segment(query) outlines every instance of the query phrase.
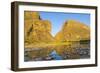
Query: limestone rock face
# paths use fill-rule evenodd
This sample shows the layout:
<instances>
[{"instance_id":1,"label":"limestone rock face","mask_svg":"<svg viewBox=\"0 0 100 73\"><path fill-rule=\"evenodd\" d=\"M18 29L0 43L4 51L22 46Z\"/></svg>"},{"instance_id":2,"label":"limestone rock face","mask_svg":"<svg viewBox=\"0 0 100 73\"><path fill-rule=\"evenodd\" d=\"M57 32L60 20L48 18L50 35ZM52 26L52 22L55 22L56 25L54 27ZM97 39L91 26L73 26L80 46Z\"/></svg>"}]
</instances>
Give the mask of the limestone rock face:
<instances>
[{"instance_id":1,"label":"limestone rock face","mask_svg":"<svg viewBox=\"0 0 100 73\"><path fill-rule=\"evenodd\" d=\"M89 40L90 38L90 28L82 23L79 22L74 20L69 20L65 22L61 30L61 31L56 34L55 39L57 41L74 41L85 40Z\"/></svg>"},{"instance_id":2,"label":"limestone rock face","mask_svg":"<svg viewBox=\"0 0 100 73\"><path fill-rule=\"evenodd\" d=\"M24 25L25 31L24 29L25 33L24 32L25 39L25 43L30 44L31 44L42 42L46 42L44 43L49 42L53 41L53 38L51 34L50 35L51 29L51 25L50 21L46 20L42 20L40 17L39 13L37 12L28 12L26 11L24 15L25 19L24 22L25 24Z\"/></svg>"},{"instance_id":3,"label":"limestone rock face","mask_svg":"<svg viewBox=\"0 0 100 73\"><path fill-rule=\"evenodd\" d=\"M35 12L31 11L25 11L24 14L25 18L24 16L25 20L29 20L38 19L40 18L39 13L34 11Z\"/></svg>"},{"instance_id":4,"label":"limestone rock face","mask_svg":"<svg viewBox=\"0 0 100 73\"><path fill-rule=\"evenodd\" d=\"M62 55L67 56L68 53L71 56L70 59L74 59L79 58L79 54L78 56L76 49L75 51L75 45L77 48L77 44L79 47L79 43L74 44L71 42L75 41L86 40L90 40L90 28L84 24L80 22L74 20L70 20L66 21L62 27L62 28L55 36L54 38L51 34L52 25L51 27L52 23L48 20L42 20L38 12L30 11L25 11L24 14L24 37L25 49L27 50L33 49L31 50L33 51L27 52L29 57L32 59L36 57L44 57L48 56L54 49L59 55L64 56Z\"/></svg>"},{"instance_id":5,"label":"limestone rock face","mask_svg":"<svg viewBox=\"0 0 100 73\"><path fill-rule=\"evenodd\" d=\"M62 42L62 43L66 42L70 43L68 42L74 42L74 44L73 43L69 45L65 46L67 45L56 46L55 48L57 52L61 55L63 55L65 53L66 55L66 53L70 55L71 57L70 58L74 59L75 58L79 58L79 54L78 56L76 49L75 51L75 45L77 48L77 44L79 48L80 47L83 48L79 45L81 44L77 42L78 43L75 43L76 41L85 40L90 40L90 28L84 24L74 20L69 20L67 21L66 21L62 27L62 29L56 34L55 38L55 42Z\"/></svg>"}]
</instances>

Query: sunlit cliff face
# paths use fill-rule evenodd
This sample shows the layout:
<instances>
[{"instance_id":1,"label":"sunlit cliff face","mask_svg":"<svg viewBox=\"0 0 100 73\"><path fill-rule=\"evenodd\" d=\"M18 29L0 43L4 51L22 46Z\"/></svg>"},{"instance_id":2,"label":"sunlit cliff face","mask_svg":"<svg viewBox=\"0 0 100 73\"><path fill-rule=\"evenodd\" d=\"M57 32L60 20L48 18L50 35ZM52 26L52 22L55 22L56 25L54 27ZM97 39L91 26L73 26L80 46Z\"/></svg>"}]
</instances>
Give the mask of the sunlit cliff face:
<instances>
[{"instance_id":1,"label":"sunlit cliff face","mask_svg":"<svg viewBox=\"0 0 100 73\"><path fill-rule=\"evenodd\" d=\"M65 41L73 41L86 40L90 39L90 28L84 24L74 20L69 20L65 22L61 30L61 31L58 32L55 37L56 40L59 40L62 41L60 40Z\"/></svg>"},{"instance_id":2,"label":"sunlit cliff face","mask_svg":"<svg viewBox=\"0 0 100 73\"><path fill-rule=\"evenodd\" d=\"M24 15L25 18L24 23L25 27L24 25L25 29L25 43L30 43L28 44L36 43L37 41L37 43L41 42L45 42L50 41L48 42L53 41L53 38L50 32L51 32L51 24L49 20L42 20L39 15L38 12L29 12L26 11ZM27 14L29 13L29 15Z\"/></svg>"},{"instance_id":3,"label":"sunlit cliff face","mask_svg":"<svg viewBox=\"0 0 100 73\"><path fill-rule=\"evenodd\" d=\"M47 41L45 42L49 41L48 42L52 41L54 42L69 41L76 41L85 40L89 40L90 38L90 28L84 24L78 21L73 20L69 20L65 21L65 23L63 25L61 30L53 37L51 34L52 25L50 21L51 20L42 20L38 12L25 11L24 16L25 20L24 18L24 23L25 31L24 29L25 37L25 44L26 42L30 44L31 44L35 42L43 42Z\"/></svg>"},{"instance_id":4,"label":"sunlit cliff face","mask_svg":"<svg viewBox=\"0 0 100 73\"><path fill-rule=\"evenodd\" d=\"M86 40L90 40L90 28L84 24L78 21L72 20L66 20L61 29L57 34L54 35L56 36L52 36L51 32L52 28L52 22L51 24L50 20L42 20L38 12L30 11L25 11L24 16L24 37L25 49L32 49L32 51L28 52L29 57L32 57L33 60L33 57L43 57L48 56L54 49L59 55L64 56L62 55L66 56L66 52L71 56L69 57L73 59L75 58L79 58L79 54L77 54L77 51L75 49L78 47L80 47L79 42L78 43L74 43L74 45L71 43L75 41ZM85 48L90 48L86 46ZM35 50L35 51L33 50L34 48ZM88 43L87 45L89 46Z\"/></svg>"}]
</instances>

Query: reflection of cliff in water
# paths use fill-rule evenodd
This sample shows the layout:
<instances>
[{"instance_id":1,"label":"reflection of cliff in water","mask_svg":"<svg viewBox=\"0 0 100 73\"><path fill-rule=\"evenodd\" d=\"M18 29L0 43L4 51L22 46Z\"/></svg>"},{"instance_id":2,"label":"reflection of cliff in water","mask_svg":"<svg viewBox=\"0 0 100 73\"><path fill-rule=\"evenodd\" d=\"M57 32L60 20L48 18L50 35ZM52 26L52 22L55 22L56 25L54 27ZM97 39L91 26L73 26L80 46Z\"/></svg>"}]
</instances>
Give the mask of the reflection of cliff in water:
<instances>
[{"instance_id":1,"label":"reflection of cliff in water","mask_svg":"<svg viewBox=\"0 0 100 73\"><path fill-rule=\"evenodd\" d=\"M67 46L66 45L58 46L56 48L57 52L64 58L62 59L76 59L89 58L90 56L90 44L88 40L87 42L83 43L85 42L81 43L83 42L72 42L72 44Z\"/></svg>"},{"instance_id":2,"label":"reflection of cliff in water","mask_svg":"<svg viewBox=\"0 0 100 73\"><path fill-rule=\"evenodd\" d=\"M53 29L52 26L51 20L46 20L42 19L42 18L39 13L41 12L31 11L25 11L24 14L24 30L25 28L24 33L24 45L25 49L24 49L25 54L24 55L25 61L37 61L54 60L60 60L77 59L90 58L90 45L89 41L86 41L90 39L90 27L83 23L79 21L70 19L68 20L64 20L64 24L63 24L61 29L54 35L56 36L52 36L51 30ZM76 42L77 41L79 42Z\"/></svg>"},{"instance_id":3,"label":"reflection of cliff in water","mask_svg":"<svg viewBox=\"0 0 100 73\"><path fill-rule=\"evenodd\" d=\"M42 48L25 49L25 56L24 54L25 58L25 61L40 61L55 60L60 60L75 59L85 59L90 58L90 42L88 41L86 41L74 42L76 41L72 42L72 44L68 45L63 45L50 47Z\"/></svg>"}]
</instances>

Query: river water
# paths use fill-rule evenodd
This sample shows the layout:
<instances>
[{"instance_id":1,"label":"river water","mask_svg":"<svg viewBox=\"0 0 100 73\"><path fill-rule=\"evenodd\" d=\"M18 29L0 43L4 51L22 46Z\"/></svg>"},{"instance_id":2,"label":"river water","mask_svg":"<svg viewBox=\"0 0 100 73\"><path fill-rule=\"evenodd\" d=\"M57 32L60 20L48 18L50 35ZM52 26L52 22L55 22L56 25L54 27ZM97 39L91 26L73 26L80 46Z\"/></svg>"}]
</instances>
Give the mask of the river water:
<instances>
[{"instance_id":1,"label":"river water","mask_svg":"<svg viewBox=\"0 0 100 73\"><path fill-rule=\"evenodd\" d=\"M73 44L68 46L64 45L58 46L53 47L52 51L51 48L46 47L48 48L34 48L36 49L32 48L34 49L25 50L24 53L24 61L45 61L56 60L60 60L75 59L85 59L90 58L90 43L89 42L87 43L73 42Z\"/></svg>"}]
</instances>

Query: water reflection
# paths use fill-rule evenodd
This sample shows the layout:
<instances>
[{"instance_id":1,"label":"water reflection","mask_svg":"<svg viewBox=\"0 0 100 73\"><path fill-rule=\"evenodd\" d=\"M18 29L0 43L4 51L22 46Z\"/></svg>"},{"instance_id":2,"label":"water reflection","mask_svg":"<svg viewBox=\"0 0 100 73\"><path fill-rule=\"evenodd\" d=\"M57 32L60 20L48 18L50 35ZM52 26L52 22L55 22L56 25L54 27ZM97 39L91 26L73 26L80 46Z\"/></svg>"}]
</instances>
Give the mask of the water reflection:
<instances>
[{"instance_id":1,"label":"water reflection","mask_svg":"<svg viewBox=\"0 0 100 73\"><path fill-rule=\"evenodd\" d=\"M83 58L87 59L85 58L90 58L90 42L88 41L84 42L72 42L72 44L68 45L53 46L52 47L50 46L51 47L39 48L35 48L31 49L33 48L28 49L30 48L25 49L24 54L25 52L24 56L24 60L27 61L41 61L56 60L60 60L75 59L85 59Z\"/></svg>"}]
</instances>

